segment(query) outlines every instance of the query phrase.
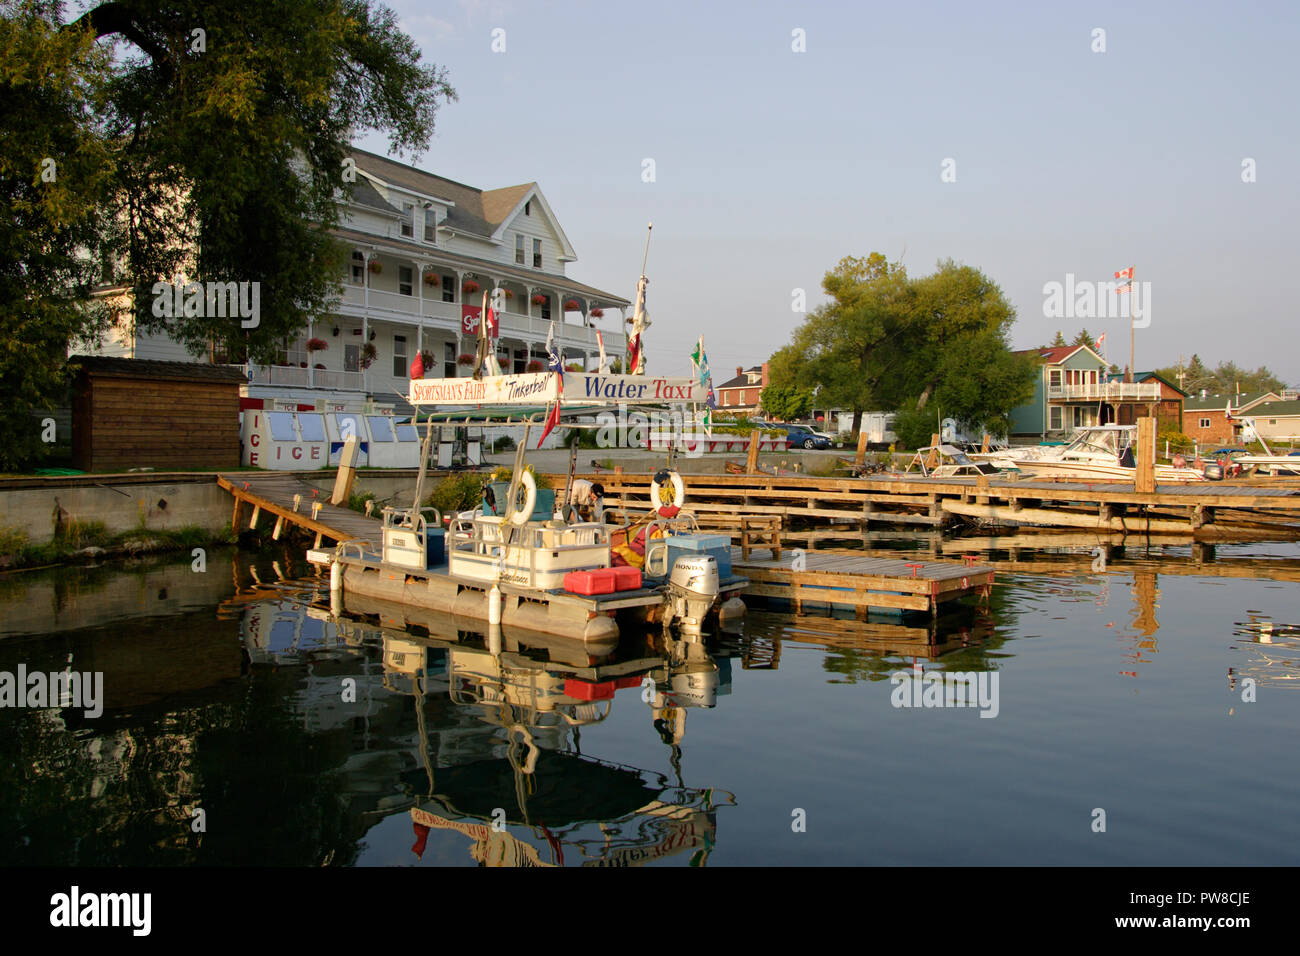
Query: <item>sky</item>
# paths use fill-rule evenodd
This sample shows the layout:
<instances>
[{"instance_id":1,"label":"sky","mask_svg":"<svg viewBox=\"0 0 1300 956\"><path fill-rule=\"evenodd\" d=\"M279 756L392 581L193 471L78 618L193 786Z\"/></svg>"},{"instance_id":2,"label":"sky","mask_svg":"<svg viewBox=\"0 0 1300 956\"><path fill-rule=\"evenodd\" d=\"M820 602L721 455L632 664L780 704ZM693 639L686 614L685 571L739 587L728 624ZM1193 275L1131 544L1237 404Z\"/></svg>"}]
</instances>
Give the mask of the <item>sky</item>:
<instances>
[{"instance_id":1,"label":"sky","mask_svg":"<svg viewBox=\"0 0 1300 956\"><path fill-rule=\"evenodd\" d=\"M1106 357L1123 368L1129 361L1129 321L1118 317L1049 317L1047 284L1113 281L1113 272L1132 266L1143 287L1148 324L1136 331L1136 369L1171 365L1196 353L1208 364L1266 365L1291 385L1300 385L1294 293L1300 210L1299 5L1284 3L802 3L552 2L395 0L389 4L428 62L445 67L460 99L440 108L429 149L405 162L483 189L537 180L578 255L567 275L632 300L650 220L648 370L687 374L687 353L702 333L714 371L756 365L787 342L803 315L791 309L801 288L810 310L825 301L820 280L842 257L879 251L921 276L947 258L979 269L999 285L1017 312L1011 343L1020 349L1048 343L1056 331L1106 333ZM386 136L370 133L357 145L389 154Z\"/></svg>"}]
</instances>

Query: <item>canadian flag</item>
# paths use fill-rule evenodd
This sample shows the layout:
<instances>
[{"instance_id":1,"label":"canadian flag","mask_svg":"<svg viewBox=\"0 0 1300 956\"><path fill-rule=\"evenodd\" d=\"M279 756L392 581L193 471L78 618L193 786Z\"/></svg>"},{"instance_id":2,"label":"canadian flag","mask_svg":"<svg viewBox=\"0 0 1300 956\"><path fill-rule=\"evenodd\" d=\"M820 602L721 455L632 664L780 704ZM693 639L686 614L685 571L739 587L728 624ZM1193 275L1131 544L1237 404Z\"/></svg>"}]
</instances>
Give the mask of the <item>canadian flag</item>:
<instances>
[{"instance_id":1,"label":"canadian flag","mask_svg":"<svg viewBox=\"0 0 1300 956\"><path fill-rule=\"evenodd\" d=\"M1114 272L1114 277L1117 279L1132 279L1134 274L1134 267L1129 267L1128 269Z\"/></svg>"},{"instance_id":2,"label":"canadian flag","mask_svg":"<svg viewBox=\"0 0 1300 956\"><path fill-rule=\"evenodd\" d=\"M1105 337L1105 331L1097 337L1095 341L1095 345L1099 348L1104 347Z\"/></svg>"}]
</instances>

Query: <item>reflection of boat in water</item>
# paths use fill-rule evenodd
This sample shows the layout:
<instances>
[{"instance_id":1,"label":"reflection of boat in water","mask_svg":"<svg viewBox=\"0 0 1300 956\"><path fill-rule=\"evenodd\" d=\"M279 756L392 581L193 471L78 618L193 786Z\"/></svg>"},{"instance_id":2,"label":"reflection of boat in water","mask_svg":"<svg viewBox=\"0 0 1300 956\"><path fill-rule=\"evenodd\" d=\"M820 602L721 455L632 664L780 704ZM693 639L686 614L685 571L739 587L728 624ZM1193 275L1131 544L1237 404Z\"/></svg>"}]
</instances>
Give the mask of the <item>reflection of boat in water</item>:
<instances>
[{"instance_id":1,"label":"reflection of boat in water","mask_svg":"<svg viewBox=\"0 0 1300 956\"><path fill-rule=\"evenodd\" d=\"M1076 436L1065 446L1035 446L1011 448L985 453L970 453L969 458L975 462L988 462L1000 468L1015 469L1034 478L1056 478L1090 480L1116 480L1133 481L1135 473L1135 453L1133 448L1137 429L1134 425L1112 425L1082 427ZM1155 464L1155 478L1157 482L1189 482L1206 480L1205 475L1193 468Z\"/></svg>"},{"instance_id":2,"label":"reflection of boat in water","mask_svg":"<svg viewBox=\"0 0 1300 956\"><path fill-rule=\"evenodd\" d=\"M621 765L580 752L580 734L609 717L617 691L624 690L632 706L648 706L651 726L671 749L673 768L678 768L687 708L711 707L730 686L730 660L713 658L699 637L678 639L667 632L645 637L598 660L553 660L547 648L528 645L529 635L442 629L441 636L421 636L381 625L386 686L415 698L422 764L402 775L415 837L414 852L421 857L433 832L458 832L472 839L470 855L483 865L635 865L681 853L692 853L692 864L704 863L715 842L717 806L734 804L734 796L722 790L688 788L668 775ZM429 718L431 700L441 698L453 705L435 728Z\"/></svg>"},{"instance_id":3,"label":"reflection of boat in water","mask_svg":"<svg viewBox=\"0 0 1300 956\"><path fill-rule=\"evenodd\" d=\"M1236 689L1240 680L1249 679L1258 684L1300 686L1300 624L1286 624L1253 615L1251 621L1237 624L1236 633L1247 639L1237 647L1249 655L1246 664L1228 668L1230 689Z\"/></svg>"}]
</instances>

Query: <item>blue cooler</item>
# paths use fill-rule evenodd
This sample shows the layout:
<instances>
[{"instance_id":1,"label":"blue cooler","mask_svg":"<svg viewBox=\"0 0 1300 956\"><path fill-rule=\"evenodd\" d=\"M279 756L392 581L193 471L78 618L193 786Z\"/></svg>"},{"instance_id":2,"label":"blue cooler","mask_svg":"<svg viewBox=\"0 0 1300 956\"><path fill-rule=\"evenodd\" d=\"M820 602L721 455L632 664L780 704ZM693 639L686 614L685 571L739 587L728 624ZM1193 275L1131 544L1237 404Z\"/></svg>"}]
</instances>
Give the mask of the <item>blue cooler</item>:
<instances>
[{"instance_id":1,"label":"blue cooler","mask_svg":"<svg viewBox=\"0 0 1300 956\"><path fill-rule=\"evenodd\" d=\"M710 554L715 557L718 567L719 579L724 580L732 575L731 562L731 541L729 536L714 534L689 534L685 535L673 535L667 539L668 560L667 565L669 573L677 558L685 555Z\"/></svg>"},{"instance_id":2,"label":"blue cooler","mask_svg":"<svg viewBox=\"0 0 1300 956\"><path fill-rule=\"evenodd\" d=\"M445 532L443 528L427 527L426 532L426 544L427 559L426 568L434 568L446 564Z\"/></svg>"},{"instance_id":3,"label":"blue cooler","mask_svg":"<svg viewBox=\"0 0 1300 956\"><path fill-rule=\"evenodd\" d=\"M530 520L539 521L551 520L555 510L555 493L553 489L538 487L536 495L536 503ZM506 506L506 500L510 486L509 482L489 482L488 486L494 494L496 503L496 515L504 517ZM481 511L484 516L490 516L495 513L484 502L481 506Z\"/></svg>"}]
</instances>

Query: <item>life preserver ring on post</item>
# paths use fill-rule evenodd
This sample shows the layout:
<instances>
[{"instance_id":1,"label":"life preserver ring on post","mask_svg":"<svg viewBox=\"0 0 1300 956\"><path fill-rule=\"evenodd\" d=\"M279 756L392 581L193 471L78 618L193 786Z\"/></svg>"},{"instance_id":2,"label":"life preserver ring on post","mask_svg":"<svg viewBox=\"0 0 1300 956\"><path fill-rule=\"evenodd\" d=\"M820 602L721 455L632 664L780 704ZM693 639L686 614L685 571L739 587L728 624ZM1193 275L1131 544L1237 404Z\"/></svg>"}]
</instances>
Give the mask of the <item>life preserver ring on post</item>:
<instances>
[{"instance_id":1,"label":"life preserver ring on post","mask_svg":"<svg viewBox=\"0 0 1300 956\"><path fill-rule=\"evenodd\" d=\"M670 481L674 492L671 507L679 509L683 506L685 499L685 493L684 484L680 475L675 471L663 469L655 474L651 484L651 504L653 509L657 510L665 505L661 495L661 488Z\"/></svg>"},{"instance_id":2,"label":"life preserver ring on post","mask_svg":"<svg viewBox=\"0 0 1300 956\"><path fill-rule=\"evenodd\" d=\"M531 518L536 506L537 494L536 482L531 472L522 471L520 475L520 484L525 490L525 500L522 508L515 508L510 511L509 518L510 522L517 526L527 523ZM514 506L516 502L509 503Z\"/></svg>"}]
</instances>

